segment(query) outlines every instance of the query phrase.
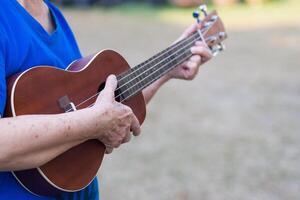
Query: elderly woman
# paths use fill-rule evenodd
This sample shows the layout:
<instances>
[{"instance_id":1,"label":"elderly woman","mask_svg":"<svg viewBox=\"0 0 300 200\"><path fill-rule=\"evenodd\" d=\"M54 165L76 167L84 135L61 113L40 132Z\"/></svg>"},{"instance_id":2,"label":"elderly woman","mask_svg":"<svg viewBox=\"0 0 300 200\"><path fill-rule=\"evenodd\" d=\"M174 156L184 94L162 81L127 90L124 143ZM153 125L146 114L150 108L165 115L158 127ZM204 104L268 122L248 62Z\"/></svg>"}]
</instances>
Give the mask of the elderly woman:
<instances>
[{"instance_id":1,"label":"elderly woman","mask_svg":"<svg viewBox=\"0 0 300 200\"><path fill-rule=\"evenodd\" d=\"M53 115L31 115L8 118L3 117L6 100L6 78L14 74L19 73L33 66L42 65L56 66L63 69L76 59L81 58L81 54L71 29L59 9L48 1L38 0L0 0L0 113L2 117L0 121L0 131L1 135L0 146L0 199L24 199L28 200L39 199L99 199L97 178L88 187L81 191L73 193L63 192L55 198L35 196L21 186L9 171L35 168L44 164L69 149L89 139L98 139L107 146L107 153L112 152L113 148L119 147L121 143L129 142L131 134L136 135L140 134L140 126L135 116L130 108L115 101L113 97L117 83L115 75L109 76L105 87L96 103L93 107L80 110L75 112ZM172 78L193 79L197 73L201 60L211 58L211 53L201 42L197 42L191 50L193 55L190 59L151 85L142 92L147 103L162 85ZM195 24L184 32L181 38L187 37L197 29Z\"/></svg>"}]
</instances>

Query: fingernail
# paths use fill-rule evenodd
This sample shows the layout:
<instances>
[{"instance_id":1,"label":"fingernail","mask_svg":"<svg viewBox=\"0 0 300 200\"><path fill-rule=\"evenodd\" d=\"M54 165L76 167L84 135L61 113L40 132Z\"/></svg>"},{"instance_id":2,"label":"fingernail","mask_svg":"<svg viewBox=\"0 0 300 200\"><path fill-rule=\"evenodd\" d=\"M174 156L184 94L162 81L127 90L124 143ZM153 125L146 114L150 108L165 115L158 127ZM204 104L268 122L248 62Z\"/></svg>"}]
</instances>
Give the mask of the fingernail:
<instances>
[{"instance_id":1,"label":"fingernail","mask_svg":"<svg viewBox=\"0 0 300 200\"><path fill-rule=\"evenodd\" d=\"M116 76L114 74L110 74L112 75L109 75L107 79L112 80L110 81L115 81L116 80Z\"/></svg>"},{"instance_id":2,"label":"fingernail","mask_svg":"<svg viewBox=\"0 0 300 200\"><path fill-rule=\"evenodd\" d=\"M113 74L111 74L110 73L109 78L115 78L117 77Z\"/></svg>"}]
</instances>

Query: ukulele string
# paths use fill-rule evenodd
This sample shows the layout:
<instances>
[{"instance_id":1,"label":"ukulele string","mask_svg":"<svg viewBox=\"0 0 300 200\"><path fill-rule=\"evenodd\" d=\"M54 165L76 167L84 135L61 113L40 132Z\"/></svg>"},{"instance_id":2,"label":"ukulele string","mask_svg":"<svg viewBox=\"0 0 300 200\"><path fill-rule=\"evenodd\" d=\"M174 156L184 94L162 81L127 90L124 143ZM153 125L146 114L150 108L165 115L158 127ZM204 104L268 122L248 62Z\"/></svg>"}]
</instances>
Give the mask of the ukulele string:
<instances>
[{"instance_id":1,"label":"ukulele string","mask_svg":"<svg viewBox=\"0 0 300 200\"><path fill-rule=\"evenodd\" d=\"M169 50L158 57L151 61L149 62L152 62L159 59L159 58L164 56L166 54L175 49L175 47L184 42L188 41L194 37L194 36L198 34L197 32L189 37L185 39L184 39L177 43L169 49ZM101 93L99 92L98 92L82 102L74 106L77 107L96 97ZM207 30L209 30L209 28L207 26L205 29L204 27L202 31L201 29L202 34L206 34ZM119 89L130 82L134 80L135 79L132 79L125 83L121 86L116 89L116 90ZM202 37L194 39L192 42L191 41L188 45L189 45L201 38ZM117 98L124 94L124 92L115 97L116 98ZM184 49L187 45L186 45L180 49L178 50L180 50ZM157 64L147 70L154 68ZM67 112L71 111L71 109L67 111ZM167 60L165 59L160 62ZM88 107L95 105L93 104ZM169 63L166 64L170 64L170 61ZM140 67L143 68L144 66ZM148 75L146 78L149 77ZM165 66L164 64L163 68ZM172 55L174 55L173 53ZM147 62L146 64L148 64ZM151 73L150 75L152 75Z\"/></svg>"},{"instance_id":2,"label":"ukulele string","mask_svg":"<svg viewBox=\"0 0 300 200\"><path fill-rule=\"evenodd\" d=\"M163 58L163 59L159 61L160 62L154 64L154 65L149 68L147 68L146 64L149 64L151 63L151 61L149 63L145 63L145 65L142 67L131 73L135 73L137 72L141 69L143 69L142 73L137 73L138 75L133 78L135 79L132 79L125 83L119 86L116 90L121 89L127 84L132 81L133 81L144 74L148 75L147 74L147 72L154 68L169 58L175 55L176 55L176 53L186 47L192 43L187 43L189 44L185 44L185 46L180 49L181 48L177 49L173 48L172 51L173 49L177 50L175 52L171 52L171 55L169 55L166 51L167 56L166 57L162 56ZM196 39L196 40L198 39L193 37L197 35L194 35L189 38L190 39L192 39L192 41ZM158 59L160 58L156 59L157 60L160 60ZM156 60L153 60L152 62L154 61ZM190 42L189 39L188 41Z\"/></svg>"},{"instance_id":3,"label":"ukulele string","mask_svg":"<svg viewBox=\"0 0 300 200\"><path fill-rule=\"evenodd\" d=\"M190 55L189 55L185 57L178 62L180 64L173 66L175 67L182 63L183 62L190 57L192 56ZM135 92L134 92L130 94L127 98L120 101L121 103L126 100L135 95L137 93ZM170 71L175 68L171 67L171 68L167 68L166 71L165 69L163 73ZM155 78L151 80L151 84L152 83L157 80L158 80L159 77L158 76L156 77ZM139 88L135 91L138 91L143 88L143 86ZM189 52L189 50L187 51L181 55L181 56L188 52ZM159 70L162 68L158 69Z\"/></svg>"},{"instance_id":4,"label":"ukulele string","mask_svg":"<svg viewBox=\"0 0 300 200\"><path fill-rule=\"evenodd\" d=\"M165 52L164 52L156 57L155 59L155 56L154 56L146 61L137 66L136 71L133 72L137 72L145 67L145 65L149 64L153 62L162 58L164 58L165 54L169 53L170 52L179 46L183 43L184 43L191 39L198 34L197 32L195 33L189 37L186 38L176 43L172 46L166 49ZM121 81L131 75L133 73L129 73L119 79L118 81ZM150 59L154 58L153 60ZM136 68L131 68L134 69ZM118 87L117 89L119 89Z\"/></svg>"},{"instance_id":5,"label":"ukulele string","mask_svg":"<svg viewBox=\"0 0 300 200\"><path fill-rule=\"evenodd\" d=\"M146 64L148 64L155 61L160 59L161 58L162 58L167 54L173 50L178 46L185 42L189 41L191 39L196 35L198 34L197 31L196 33L187 38L184 39L180 41L173 46L171 46L169 50L168 48L167 51L157 57L153 60L143 63L142 64L140 67L141 68L136 69L136 71L126 74L127 75L118 80L118 82L133 74L133 73L145 68ZM96 93L83 101L76 105L74 106L76 107L80 106L90 100L96 97L101 93L99 92ZM134 80L135 79L132 79L117 87L115 91L122 88L124 86L130 82ZM156 64L152 67L145 71L145 72L154 67L158 64L165 60L163 60ZM68 112L73 110L71 109L70 109L66 111ZM139 76L141 75L140 73ZM180 48L179 50L181 50ZM134 69L133 67L132 69Z\"/></svg>"},{"instance_id":6,"label":"ukulele string","mask_svg":"<svg viewBox=\"0 0 300 200\"><path fill-rule=\"evenodd\" d=\"M185 60L191 56L192 55L189 55L187 56L182 59L180 59L182 60L177 63L181 63ZM188 50L186 51L179 56L181 56L190 51L191 50ZM94 103L93 103L89 105L88 108L93 106L96 104ZM130 98L132 96L136 94L131 94L127 99ZM121 100L120 103L121 103L126 100L126 99L123 100ZM171 68L170 68L165 71L167 71L173 69ZM160 69L164 68L162 67L160 68L158 69ZM116 99L118 97L117 95ZM169 63L171 63L170 61ZM178 66L177 64L176 66Z\"/></svg>"},{"instance_id":7,"label":"ukulele string","mask_svg":"<svg viewBox=\"0 0 300 200\"><path fill-rule=\"evenodd\" d=\"M91 99L96 97L102 92L100 92L96 93L96 94L92 96L88 99L83 102L82 102L79 104L74 106L77 107L81 105L89 100L91 100ZM186 59L192 55L188 55L188 56L184 58L179 62L183 62ZM123 92L117 96L116 95L115 99L119 97L125 93L127 91ZM178 57L182 56L183 55L187 52L191 50L188 50L186 51L179 56ZM198 38L196 39L189 44L189 45L194 42L198 40L199 39L201 38ZM88 106L86 107L91 107L96 103L93 103ZM169 64L173 61L169 61L171 62L166 63L167 66ZM151 74L146 77L144 78L147 78L153 74ZM158 70L164 67L165 67L165 65L160 68ZM122 101L127 100L125 99L119 102L124 102ZM130 95L130 97L132 96L134 95ZM181 50L184 49L183 47ZM143 78L142 82L144 80ZM68 110L71 111L71 110L72 109ZM177 64L176 66L178 66Z\"/></svg>"},{"instance_id":8,"label":"ukulele string","mask_svg":"<svg viewBox=\"0 0 300 200\"><path fill-rule=\"evenodd\" d=\"M87 99L76 105L75 106L76 108L80 106L90 100L97 97L101 92L102 91L98 92ZM191 42L181 49L179 49L179 51L185 48L186 46L191 45L191 44L201 38L197 38ZM133 87L131 87L121 93L114 98L116 99L122 95L127 91ZM118 87L115 91L123 87L123 85L125 85L132 81L133 80L135 79L133 79L123 84L122 86ZM146 78L147 78L153 74L150 74L141 80L142 81ZM166 64L161 67L163 67L171 63L172 62L170 62L166 63ZM147 70L145 71L147 71L155 67L157 65L155 65ZM70 109L66 112L72 111L72 109ZM90 104L92 105L88 106L89 107L95 104ZM161 69L160 67L159 69ZM138 83L140 83L139 81Z\"/></svg>"},{"instance_id":9,"label":"ukulele string","mask_svg":"<svg viewBox=\"0 0 300 200\"><path fill-rule=\"evenodd\" d=\"M151 72L148 76L146 72L154 68L159 64L175 54L175 55L182 50L183 50L190 45L196 41L202 38L201 35L196 33L190 37L189 36L189 40L195 36L195 35L199 35L190 42L180 49L178 49L166 58L158 63L152 67L143 72L146 73L146 77L145 77L141 80L139 80L139 82L128 88L124 91L115 97L116 99L122 96L126 91L130 90L130 89L144 80L155 73L156 71L160 70L172 62L173 61L170 61L165 64L157 69L153 72ZM130 82L134 80L142 74L138 75L138 76L124 84L124 85L129 83L128 82ZM206 34L207 30L209 30L208 28L204 29L203 33L201 34ZM184 51L184 53L176 57L180 57L186 53L188 52ZM210 38L208 38L206 39L205 40L206 45L207 43ZM188 51L190 51L189 48ZM177 64L176 66L178 66Z\"/></svg>"},{"instance_id":10,"label":"ukulele string","mask_svg":"<svg viewBox=\"0 0 300 200\"><path fill-rule=\"evenodd\" d=\"M149 73L151 74L146 74L147 76L145 77L141 80L140 80L136 83L128 88L127 88L118 95L117 94L116 99L120 97L124 94L129 90L131 89L142 82L146 79L150 77L158 71L165 68L167 66L173 62L174 61L170 61L166 63L160 67L156 69L152 72ZM184 52L178 56L176 57L179 58L183 55L191 51L189 50L191 49L186 49L188 50L184 50ZM173 66L174 67L178 66L181 62L180 60L177 65ZM190 44L194 42L192 42L186 46L186 47L190 45L192 45ZM151 69L155 68L153 67L151 68L149 69ZM197 37L195 40L197 41ZM148 71L150 70L145 70Z\"/></svg>"},{"instance_id":11,"label":"ukulele string","mask_svg":"<svg viewBox=\"0 0 300 200\"><path fill-rule=\"evenodd\" d=\"M138 68L134 71L133 72L126 75L125 77L131 75L136 72L137 72L142 69L146 69L145 68L147 69L141 72L143 73L137 74L139 75L121 85L116 88L116 90L118 90L122 88L128 84L129 83L133 81L143 74L147 74L148 71L154 68L158 65L166 60L171 57L177 54L178 51L180 51L199 39L201 40L202 38L200 34L199 36L199 32L195 32L195 33L188 37L175 44L175 45L170 47L170 49L167 49L167 51L155 58L153 60L149 59ZM209 29L209 27L203 27L205 28L201 29L201 34L204 35L206 34ZM146 65L156 61L159 60L161 60L160 61L149 68L148 69ZM182 47L176 50L176 46L177 47L181 45L182 44L186 45ZM175 48L176 52L172 52ZM172 55L168 55L171 51ZM121 93L117 98L118 97L124 93ZM186 44L183 44L187 42L190 42ZM166 53L168 56L166 58ZM119 81L123 80L122 79L118 80ZM198 36L195 38L193 37ZM191 41L192 39L192 43Z\"/></svg>"},{"instance_id":12,"label":"ukulele string","mask_svg":"<svg viewBox=\"0 0 300 200\"><path fill-rule=\"evenodd\" d=\"M126 74L125 76L118 80L119 81L121 81L134 73L139 71L144 68L147 67L146 65L161 59L161 62L155 63L156 64L152 67L148 69L151 69L165 60L165 55L168 54L182 44L187 42L191 40L192 38L192 40L196 39L193 37L198 36L199 38L199 33L198 31L196 32L190 36L176 43L172 46L168 48L161 54L156 57L154 56L143 63L142 63L134 68L133 69L137 68L136 69L136 70L131 73ZM200 30L202 35L206 34L206 33L209 28L210 27L205 27ZM118 87L116 90L120 89L121 88L127 84L128 82L126 82ZM201 35L199 39L202 39ZM129 82L131 81L135 79L133 79L131 80L129 80ZM150 59L154 58L153 60ZM139 75L141 75L140 73Z\"/></svg>"},{"instance_id":13,"label":"ukulele string","mask_svg":"<svg viewBox=\"0 0 300 200\"><path fill-rule=\"evenodd\" d=\"M146 64L148 64L157 60L162 57L166 54L170 52L175 49L178 45L183 43L183 41L185 42L188 41L194 37L197 33L188 38L188 40L183 40L182 40L179 42L174 46L166 52L153 60L149 62L145 63ZM76 105L74 106L76 107L80 106L90 100L98 96L101 92L100 92L95 93L95 94L88 98ZM139 76L150 70L155 67L162 62L166 60L165 58L158 63L154 65L153 66L142 73L137 76ZM115 91L119 89L120 89L126 85L130 82L134 80L135 80L136 76L135 78L128 81L118 87L117 87ZM138 69L135 71L131 73L127 74L127 76L131 75L135 72L136 72L141 69L144 69L145 67L145 64ZM201 38L194 38L195 39L191 42L196 41ZM73 109L70 109L66 111L68 112L72 110ZM118 81L118 82L122 80L122 78ZM181 49L178 50L182 50L184 47ZM190 45L191 43L187 44ZM119 97L118 95L116 98ZM123 94L122 92L121 96Z\"/></svg>"},{"instance_id":14,"label":"ukulele string","mask_svg":"<svg viewBox=\"0 0 300 200\"><path fill-rule=\"evenodd\" d=\"M119 102L121 103L134 95L136 94L134 93L133 93L126 99L124 99ZM181 63L185 60L191 56L189 55L185 57L179 62ZM86 108L89 108L95 105L95 103L93 103L91 104ZM184 55L183 53L182 55ZM188 51L187 50L187 52L188 52Z\"/></svg>"}]
</instances>

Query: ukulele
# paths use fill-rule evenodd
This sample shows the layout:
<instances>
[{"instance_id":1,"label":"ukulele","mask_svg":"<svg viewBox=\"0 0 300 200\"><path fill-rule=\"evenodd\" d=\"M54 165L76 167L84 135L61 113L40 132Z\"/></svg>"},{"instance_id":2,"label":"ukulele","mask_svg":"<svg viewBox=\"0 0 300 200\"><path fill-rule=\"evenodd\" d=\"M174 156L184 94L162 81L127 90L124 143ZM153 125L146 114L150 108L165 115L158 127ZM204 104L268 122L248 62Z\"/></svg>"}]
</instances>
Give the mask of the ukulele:
<instances>
[{"instance_id":1,"label":"ukulele","mask_svg":"<svg viewBox=\"0 0 300 200\"><path fill-rule=\"evenodd\" d=\"M220 43L228 37L226 33L222 21L215 10L208 15L204 6L200 6L200 10L206 15L202 21L199 17L200 11L194 12L194 16L201 25L203 27L188 37L174 44L142 63L132 68L121 55L112 50L104 50L93 55L77 60L70 64L66 70L62 70L49 66L36 66L22 73L14 75L8 79L8 100L6 108L6 117L13 117L21 115L36 114L55 114L67 112L71 112L88 107L93 105L99 93L104 87L107 76L111 74L117 74L118 87L115 91L115 99L131 108L141 124L145 120L146 110L142 90L193 55L189 49L199 40L204 41L211 50L214 55L223 50L223 45ZM45 164L37 168L19 171L13 171L12 173L21 185L30 192L36 195L43 196L54 196L62 192L75 192L81 190L90 184L96 175L101 165L105 151L105 146L98 140L90 140L72 148Z\"/></svg>"}]
</instances>

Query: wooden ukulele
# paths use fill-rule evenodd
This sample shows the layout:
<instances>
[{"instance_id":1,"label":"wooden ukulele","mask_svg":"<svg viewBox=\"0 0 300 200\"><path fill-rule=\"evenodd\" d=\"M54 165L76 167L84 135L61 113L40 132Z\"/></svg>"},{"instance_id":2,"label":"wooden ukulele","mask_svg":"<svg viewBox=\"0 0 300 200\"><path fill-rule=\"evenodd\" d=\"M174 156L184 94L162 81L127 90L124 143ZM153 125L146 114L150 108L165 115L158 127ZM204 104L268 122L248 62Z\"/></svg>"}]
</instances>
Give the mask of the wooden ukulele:
<instances>
[{"instance_id":1,"label":"wooden ukulele","mask_svg":"<svg viewBox=\"0 0 300 200\"><path fill-rule=\"evenodd\" d=\"M201 9L205 16L203 20L199 20L199 12L194 13L194 17L196 17L202 28L190 36L176 43L135 67L131 68L123 57L115 51L109 50L104 50L96 54L74 61L66 70L62 70L49 66L40 66L34 67L20 74L14 75L8 79L8 100L6 110L6 117L14 117L19 115L38 114L56 114L65 112L69 112L88 107L93 105L99 93L104 88L104 82L109 74L117 74L118 86L115 92L116 100L130 106L141 123L144 121L146 110L142 90L190 57L192 55L190 49L196 41L201 40L205 42L215 55L224 48L221 43L227 36L222 22L215 11L208 14L202 5ZM96 175L100 167L105 151L105 147L99 140L90 140L72 148L39 168L12 172L15 177L23 187L33 194L45 196L54 196L62 191L69 192L79 191L89 185Z\"/></svg>"}]
</instances>

